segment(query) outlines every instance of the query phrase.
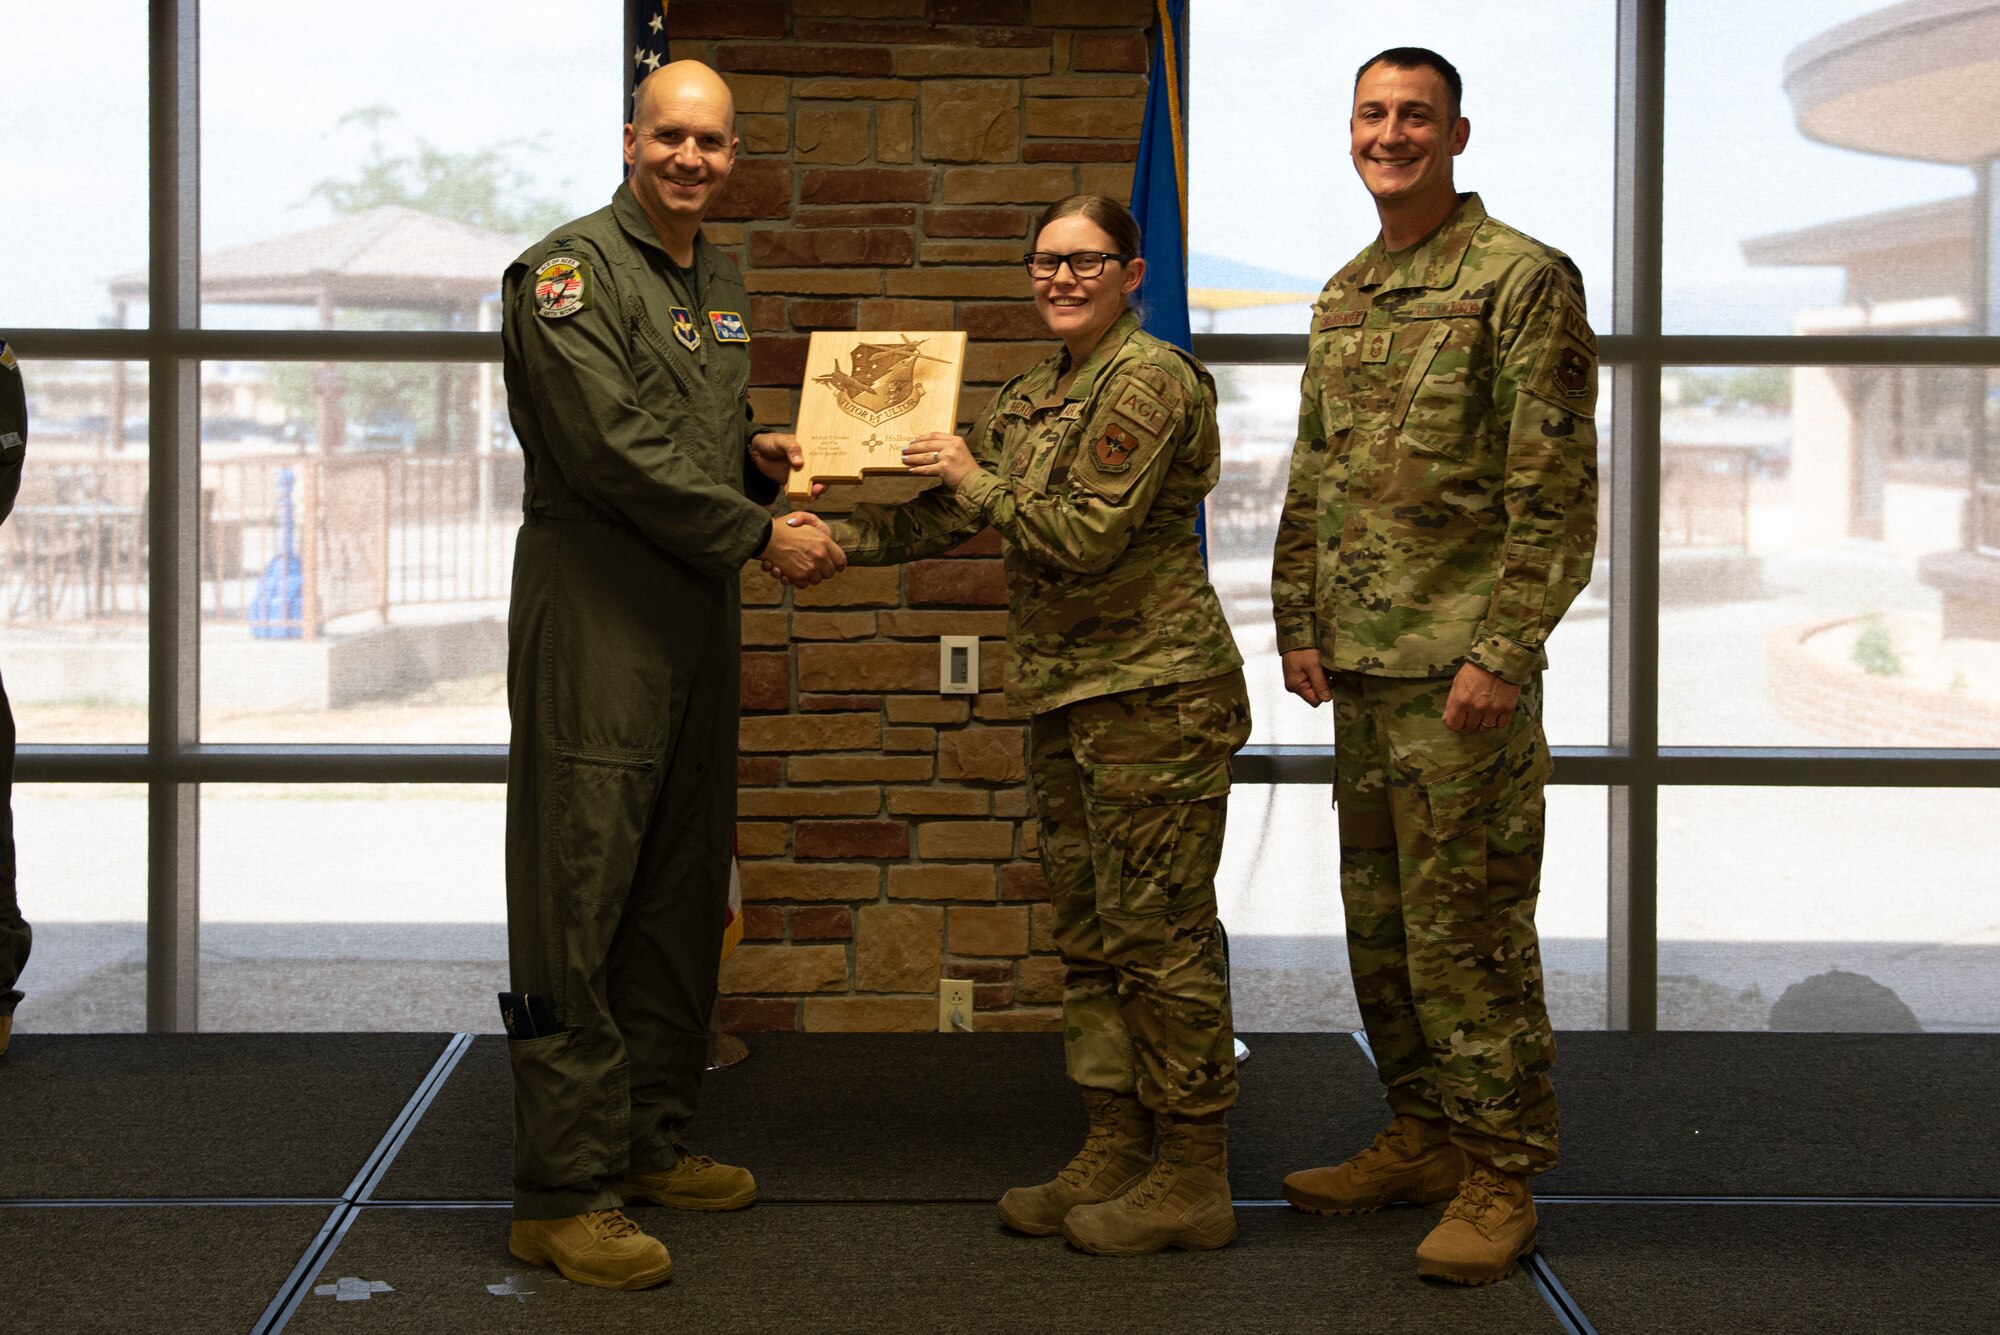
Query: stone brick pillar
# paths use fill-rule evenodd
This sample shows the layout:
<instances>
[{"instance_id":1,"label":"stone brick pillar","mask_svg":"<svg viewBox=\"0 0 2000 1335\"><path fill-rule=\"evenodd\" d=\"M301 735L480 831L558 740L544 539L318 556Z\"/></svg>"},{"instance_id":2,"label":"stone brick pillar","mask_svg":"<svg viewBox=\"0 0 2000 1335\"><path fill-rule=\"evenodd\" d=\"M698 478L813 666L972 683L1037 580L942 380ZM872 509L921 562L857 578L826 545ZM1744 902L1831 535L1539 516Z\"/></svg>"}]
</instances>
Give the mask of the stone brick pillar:
<instances>
[{"instance_id":1,"label":"stone brick pillar","mask_svg":"<svg viewBox=\"0 0 2000 1335\"><path fill-rule=\"evenodd\" d=\"M1081 191L1127 199L1144 110L1149 0L679 0L671 7L672 56L702 59L722 72L735 92L742 156L707 232L739 260L751 295L753 394L760 421L792 422L811 329L963 329L971 336L960 418L968 425L1002 382L1053 351L1019 264L1031 220L1047 202ZM920 1030L934 1028L939 976L974 979L978 1029L1043 1031L1058 1026L1061 980L1024 782L1024 727L1006 716L999 691L1006 604L995 533L990 530L943 557L895 569L853 569L813 589L792 594L751 567L744 578L744 710L739 785L746 938L722 973L721 1023L732 1030ZM981 693L970 698L937 693L938 636L981 637ZM833 491L814 507L829 512L915 494L908 480L878 479Z\"/></svg>"}]
</instances>

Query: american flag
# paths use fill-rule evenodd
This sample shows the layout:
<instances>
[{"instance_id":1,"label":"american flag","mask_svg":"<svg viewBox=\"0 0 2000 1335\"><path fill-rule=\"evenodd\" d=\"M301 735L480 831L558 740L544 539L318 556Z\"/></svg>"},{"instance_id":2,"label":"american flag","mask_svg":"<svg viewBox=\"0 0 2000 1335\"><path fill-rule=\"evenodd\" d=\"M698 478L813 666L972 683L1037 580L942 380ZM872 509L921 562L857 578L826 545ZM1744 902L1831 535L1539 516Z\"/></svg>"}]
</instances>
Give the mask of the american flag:
<instances>
[{"instance_id":1,"label":"american flag","mask_svg":"<svg viewBox=\"0 0 2000 1335\"><path fill-rule=\"evenodd\" d=\"M626 69L624 113L628 119L631 111L631 95L638 82L670 60L666 20L669 0L628 0L626 15L626 44L632 52Z\"/></svg>"}]
</instances>

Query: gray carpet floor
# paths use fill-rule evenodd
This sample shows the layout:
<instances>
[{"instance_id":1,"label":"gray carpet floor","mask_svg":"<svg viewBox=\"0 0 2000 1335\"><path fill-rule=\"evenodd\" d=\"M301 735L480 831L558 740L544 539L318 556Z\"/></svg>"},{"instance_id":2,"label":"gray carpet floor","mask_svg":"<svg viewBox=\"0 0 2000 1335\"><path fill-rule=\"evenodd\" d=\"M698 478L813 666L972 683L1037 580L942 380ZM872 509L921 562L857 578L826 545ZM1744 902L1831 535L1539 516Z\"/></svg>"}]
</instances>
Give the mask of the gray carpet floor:
<instances>
[{"instance_id":1,"label":"gray carpet floor","mask_svg":"<svg viewBox=\"0 0 2000 1335\"><path fill-rule=\"evenodd\" d=\"M1549 1205L1541 1207L1540 1252L1602 1335L1684 1335L1688 1332L1754 1331L1761 1335L1976 1335L2000 1331L2000 1208L1731 1205Z\"/></svg>"},{"instance_id":2,"label":"gray carpet floor","mask_svg":"<svg viewBox=\"0 0 2000 1335\"><path fill-rule=\"evenodd\" d=\"M1401 1210L1337 1223L1270 1207L1239 1210L1240 1241L1224 1251L1127 1259L1094 1258L1069 1249L1061 1239L1027 1239L1003 1232L987 1204L898 1205L759 1205L743 1213L705 1216L655 1210L635 1213L672 1251L676 1269L669 1284L644 1294L610 1293L568 1283L548 1269L524 1266L505 1252L507 1212L501 1209L366 1209L320 1277L386 1282L396 1290L361 1305L308 1297L285 1329L298 1335L359 1329L416 1335L439 1331L604 1332L783 1332L887 1335L1048 1330L1204 1335L1225 1331L1425 1332L1429 1335L1509 1335L1562 1330L1524 1273L1480 1291L1417 1282L1411 1252L1432 1218L1425 1210Z\"/></svg>"},{"instance_id":3,"label":"gray carpet floor","mask_svg":"<svg viewBox=\"0 0 2000 1335\"><path fill-rule=\"evenodd\" d=\"M56 1035L25 1034L14 1038L0 1067L0 1127L6 1128L6 1152L0 1155L0 1198L92 1198L339 1197L447 1044L447 1036L422 1034L326 1034Z\"/></svg>"},{"instance_id":4,"label":"gray carpet floor","mask_svg":"<svg viewBox=\"0 0 2000 1335\"><path fill-rule=\"evenodd\" d=\"M19 1035L0 1072L0 1331L245 1331L282 1294L296 1296L287 1330L1020 1330L1058 1318L1066 1330L1546 1331L1565 1327L1528 1273L1479 1291L1418 1282L1410 1253L1435 1216L1411 1207L1357 1219L1318 1219L1269 1204L1285 1171L1344 1158L1384 1120L1373 1068L1348 1034L1251 1034L1230 1149L1243 1238L1223 1253L1109 1262L1000 1231L990 1202L1007 1186L1041 1179L1074 1148L1082 1117L1050 1035L756 1035L748 1062L709 1076L692 1144L757 1171L764 1197L752 1210L720 1217L640 1210L677 1256L673 1283L651 1295L604 1294L510 1260L504 1208L508 1178L511 1096L502 1039L475 1039L429 1104L368 1202L289 1207L284 1200L339 1198L388 1136L449 1040L440 1034ZM2000 1038L1991 1035L1563 1034L1557 1076L1565 1129L1563 1165L1536 1183L1543 1210L1542 1261L1602 1335L1692 1331L1963 1331L2000 1329L2000 1146L1987 1111L2000 1103ZM1939 1197L1978 1204L1778 1204L1777 1197ZM179 1198L258 1198L259 1205L116 1204ZM1741 1205L1679 1204L1658 1197L1737 1197ZM40 1199L113 1201L73 1208L33 1204Z\"/></svg>"},{"instance_id":5,"label":"gray carpet floor","mask_svg":"<svg viewBox=\"0 0 2000 1335\"><path fill-rule=\"evenodd\" d=\"M21 1335L205 1335L252 1330L293 1266L332 1214L328 1206L164 1206L108 1207L25 1206L0 1209L0 1330Z\"/></svg>"}]
</instances>

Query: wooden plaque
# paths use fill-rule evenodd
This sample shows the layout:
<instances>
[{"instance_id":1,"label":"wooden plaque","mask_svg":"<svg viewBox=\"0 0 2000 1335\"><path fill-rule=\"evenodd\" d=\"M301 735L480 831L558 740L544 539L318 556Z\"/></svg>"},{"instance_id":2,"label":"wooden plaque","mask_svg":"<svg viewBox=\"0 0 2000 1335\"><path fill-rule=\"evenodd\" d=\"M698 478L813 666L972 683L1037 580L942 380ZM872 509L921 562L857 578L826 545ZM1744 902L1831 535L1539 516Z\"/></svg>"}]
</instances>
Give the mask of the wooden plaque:
<instances>
[{"instance_id":1,"label":"wooden plaque","mask_svg":"<svg viewBox=\"0 0 2000 1335\"><path fill-rule=\"evenodd\" d=\"M811 336L795 434L806 457L805 467L792 475L787 491L794 500L807 497L814 482L859 482L866 473L904 473L900 450L911 438L931 432L955 433L967 338L963 332L815 331Z\"/></svg>"}]
</instances>

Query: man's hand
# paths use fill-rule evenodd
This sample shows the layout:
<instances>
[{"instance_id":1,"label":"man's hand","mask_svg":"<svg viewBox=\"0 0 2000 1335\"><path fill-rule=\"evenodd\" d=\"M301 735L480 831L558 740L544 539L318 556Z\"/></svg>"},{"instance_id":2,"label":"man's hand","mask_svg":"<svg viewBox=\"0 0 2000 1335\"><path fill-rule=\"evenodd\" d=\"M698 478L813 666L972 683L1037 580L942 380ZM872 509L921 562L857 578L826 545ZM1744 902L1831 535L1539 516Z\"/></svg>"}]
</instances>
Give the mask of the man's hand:
<instances>
[{"instance_id":1,"label":"man's hand","mask_svg":"<svg viewBox=\"0 0 2000 1335\"><path fill-rule=\"evenodd\" d=\"M1459 732L1503 727L1507 724L1518 700L1521 688L1468 661L1455 675L1445 708L1443 720L1448 729Z\"/></svg>"},{"instance_id":2,"label":"man's hand","mask_svg":"<svg viewBox=\"0 0 2000 1335\"><path fill-rule=\"evenodd\" d=\"M846 568L846 554L833 539L825 522L816 515L806 512L795 512L773 520L771 537L760 557L766 570L792 587L810 587Z\"/></svg>"},{"instance_id":3,"label":"man's hand","mask_svg":"<svg viewBox=\"0 0 2000 1335\"><path fill-rule=\"evenodd\" d=\"M1332 700L1332 696L1317 647L1284 652L1281 656L1283 678L1286 689L1314 707Z\"/></svg>"},{"instance_id":4,"label":"man's hand","mask_svg":"<svg viewBox=\"0 0 2000 1335\"><path fill-rule=\"evenodd\" d=\"M804 453L793 433L761 432L751 437L748 448L752 461L763 475L783 486L788 484L792 473L803 469L805 465ZM827 489L823 483L813 483L809 494L815 499Z\"/></svg>"}]
</instances>

